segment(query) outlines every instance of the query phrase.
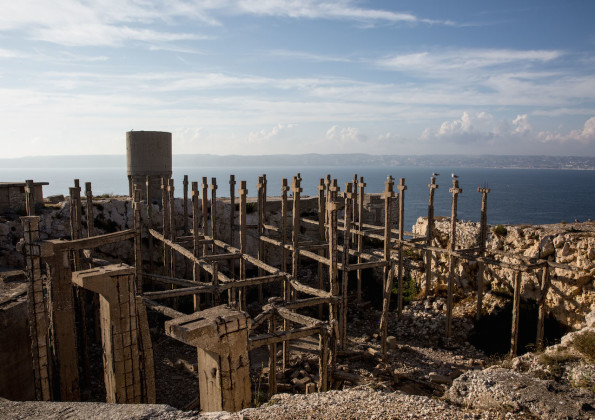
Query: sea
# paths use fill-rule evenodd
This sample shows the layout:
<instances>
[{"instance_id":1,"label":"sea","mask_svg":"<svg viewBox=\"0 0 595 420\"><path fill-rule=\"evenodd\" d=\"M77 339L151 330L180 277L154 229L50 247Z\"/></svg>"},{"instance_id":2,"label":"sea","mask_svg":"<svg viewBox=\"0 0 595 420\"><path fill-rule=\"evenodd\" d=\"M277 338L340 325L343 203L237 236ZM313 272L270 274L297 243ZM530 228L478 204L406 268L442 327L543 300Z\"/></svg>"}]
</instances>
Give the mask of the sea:
<instances>
[{"instance_id":1,"label":"sea","mask_svg":"<svg viewBox=\"0 0 595 420\"><path fill-rule=\"evenodd\" d=\"M564 222L595 220L595 171L580 170L514 169L496 169L406 166L384 167L341 167L337 166L317 167L277 167L272 161L269 167L173 167L173 174L177 196L182 196L183 175L188 175L190 181L201 181L203 177L216 178L218 186L218 197L229 196L229 178L232 173L236 180L236 196L240 180L247 180L248 196L255 196L258 177L263 174L267 175L267 196L279 196L283 177L287 179L290 186L293 177L299 173L302 179L302 195L316 196L319 180L328 174L337 179L342 192L355 175L364 177L366 193L381 193L384 189L384 183L389 175L395 178L395 191L401 177L405 179L405 230L410 229L418 217L427 215L430 176L436 172L439 187L435 192L435 216L450 216L452 196L448 189L452 186L452 173L458 177L459 187L463 190L458 199L458 220L480 221L481 194L477 191L478 187L490 187L487 203L488 223L492 225L503 224L550 224ZM49 182L44 188L44 195L68 194L68 188L74 185L74 178L79 179L83 188L85 182L92 182L93 195L110 194L124 195L128 193L128 182L125 168L109 167L66 168L0 168L0 181L18 182L30 179Z\"/></svg>"}]
</instances>

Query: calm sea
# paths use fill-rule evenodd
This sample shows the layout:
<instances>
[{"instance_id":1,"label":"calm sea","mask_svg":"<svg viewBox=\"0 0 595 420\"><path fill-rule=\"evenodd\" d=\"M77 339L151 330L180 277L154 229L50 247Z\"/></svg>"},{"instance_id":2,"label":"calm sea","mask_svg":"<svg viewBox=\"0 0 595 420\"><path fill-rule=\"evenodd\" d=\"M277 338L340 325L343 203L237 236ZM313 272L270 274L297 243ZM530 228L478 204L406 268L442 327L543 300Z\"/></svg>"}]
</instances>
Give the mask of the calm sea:
<instances>
[{"instance_id":1,"label":"calm sea","mask_svg":"<svg viewBox=\"0 0 595 420\"><path fill-rule=\"evenodd\" d=\"M229 196L229 175L234 174L237 182L236 195L240 180L246 180L250 197L255 195L258 176L266 172L268 183L267 190L269 196L280 195L281 178L287 178L290 185L293 176L301 172L303 195L317 195L318 181L328 173L337 178L342 191L355 173L365 178L367 192L378 193L384 189L384 182L389 174L398 180L404 177L407 188L405 195L405 208L406 230L414 223L417 217L427 215L428 185L432 171L440 174L437 178L438 189L435 195L435 215L450 216L451 195L448 190L451 186L451 173L457 173L463 193L459 197L459 219L479 221L482 195L476 191L478 187L486 185L491 189L488 199L488 224L518 224L522 223L543 224L579 220L595 219L595 171L546 170L528 169L489 169L433 167L282 167L270 166L266 168L244 167L229 168L215 167L175 167L173 173L177 188L176 195L181 196L183 175L188 174L191 181L201 181L203 176L218 178L218 197ZM27 179L50 182L44 189L44 195L68 194L68 187L73 186L73 178L79 178L82 184L91 181L94 195L107 193L128 194L128 184L125 168L71 168L57 169L23 168L19 169L0 169L0 181L23 181Z\"/></svg>"}]
</instances>

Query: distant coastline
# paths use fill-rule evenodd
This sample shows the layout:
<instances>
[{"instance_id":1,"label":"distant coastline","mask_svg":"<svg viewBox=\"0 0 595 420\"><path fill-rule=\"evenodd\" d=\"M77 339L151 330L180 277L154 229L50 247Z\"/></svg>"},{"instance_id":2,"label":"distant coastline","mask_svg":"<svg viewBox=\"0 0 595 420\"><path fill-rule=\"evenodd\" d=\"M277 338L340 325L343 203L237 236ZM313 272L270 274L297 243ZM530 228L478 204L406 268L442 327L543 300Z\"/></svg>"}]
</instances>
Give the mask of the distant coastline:
<instances>
[{"instance_id":1,"label":"distant coastline","mask_svg":"<svg viewBox=\"0 0 595 420\"><path fill-rule=\"evenodd\" d=\"M563 156L479 155L381 155L359 154L310 154L292 155L286 154L264 155L223 155L195 154L177 155L173 154L173 167L256 167L263 166L270 167L273 161L275 166L334 167L395 167L404 166L468 168L534 169L595 170L595 157L575 156ZM126 162L126 155L66 155L62 156L37 156L0 159L0 165L4 168L108 168L118 167L125 168Z\"/></svg>"}]
</instances>

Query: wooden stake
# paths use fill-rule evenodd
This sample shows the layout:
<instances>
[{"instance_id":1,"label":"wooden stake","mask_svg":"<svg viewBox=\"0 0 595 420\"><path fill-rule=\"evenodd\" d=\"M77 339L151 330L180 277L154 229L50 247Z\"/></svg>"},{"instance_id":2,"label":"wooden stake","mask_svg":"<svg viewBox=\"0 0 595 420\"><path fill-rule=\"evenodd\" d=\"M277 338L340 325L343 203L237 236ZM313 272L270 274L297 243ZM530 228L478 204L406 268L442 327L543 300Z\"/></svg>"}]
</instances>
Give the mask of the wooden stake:
<instances>
[{"instance_id":1,"label":"wooden stake","mask_svg":"<svg viewBox=\"0 0 595 420\"><path fill-rule=\"evenodd\" d=\"M513 307L512 321L511 342L510 357L512 358L516 356L517 352L518 344L519 318L520 304L520 295L521 279L522 273L518 271L514 273L514 284Z\"/></svg>"},{"instance_id":2,"label":"wooden stake","mask_svg":"<svg viewBox=\"0 0 595 420\"><path fill-rule=\"evenodd\" d=\"M230 175L229 186L230 184L230 218L229 222L230 230L230 237L229 241L230 245L235 246L235 231L236 227L235 222L235 187L236 183L235 179L235 175ZM230 261L229 266L231 277L235 277L235 261Z\"/></svg>"},{"instance_id":3,"label":"wooden stake","mask_svg":"<svg viewBox=\"0 0 595 420\"><path fill-rule=\"evenodd\" d=\"M241 181L240 184L239 194L240 202L240 250L242 254L245 253L247 245L246 209L246 200L248 191L246 185L246 181ZM246 306L246 288L240 288L239 305L239 310L245 310ZM243 257L240 261L240 280L246 280L246 262ZM234 300L235 298L235 292L234 294Z\"/></svg>"},{"instance_id":4,"label":"wooden stake","mask_svg":"<svg viewBox=\"0 0 595 420\"><path fill-rule=\"evenodd\" d=\"M359 217L358 230L363 232L363 225L364 217L363 219L365 193L364 192L366 185L363 177L360 177L359 186L359 206L358 204L359 210L358 211ZM362 303L362 270L358 268L357 273L357 299L358 303ZM363 253L363 235L358 235L357 240L357 249L359 253ZM359 255L357 260L358 264L363 261Z\"/></svg>"},{"instance_id":5,"label":"wooden stake","mask_svg":"<svg viewBox=\"0 0 595 420\"><path fill-rule=\"evenodd\" d=\"M192 182L191 186L192 198L193 236L193 255L198 258L200 256L199 233L199 221L200 217L199 210L199 197L198 182ZM196 282L200 282L200 266L194 262L193 267L193 280ZM195 312L200 310L200 294L195 294L193 300Z\"/></svg>"},{"instance_id":6,"label":"wooden stake","mask_svg":"<svg viewBox=\"0 0 595 420\"><path fill-rule=\"evenodd\" d=\"M432 175L430 184L428 186L430 190L429 193L427 225L426 238L426 244L428 247L432 246L434 219L434 191L439 186L435 183L436 177ZM427 299L431 286L432 270L432 251L428 248L425 252L425 282L424 297Z\"/></svg>"},{"instance_id":7,"label":"wooden stake","mask_svg":"<svg viewBox=\"0 0 595 420\"><path fill-rule=\"evenodd\" d=\"M318 192L318 217L319 239L321 242L325 242L325 190L324 179L321 178L319 181ZM323 265L320 261L318 264L318 271L319 289L324 290L324 269ZM323 313L323 305L321 304L318 308L318 317L322 319ZM319 255L324 258L324 249L319 249Z\"/></svg>"},{"instance_id":8,"label":"wooden stake","mask_svg":"<svg viewBox=\"0 0 595 420\"><path fill-rule=\"evenodd\" d=\"M449 260L449 274L448 279L447 302L446 337L448 342L452 337L452 322L454 275L455 265L457 261L455 256L451 253ZM457 204L458 195L462 193L462 189L459 188L457 179L453 178L453 187L448 190L452 195L450 236L449 245L449 251L454 251L456 243Z\"/></svg>"},{"instance_id":9,"label":"wooden stake","mask_svg":"<svg viewBox=\"0 0 595 420\"><path fill-rule=\"evenodd\" d=\"M383 306L382 310L380 326L382 356L386 357L386 341L388 325L388 316L390 305L390 300L392 291L393 275L393 271L392 266L384 268ZM392 201L394 197L393 185L394 185L393 179L390 175L385 183L385 189L381 196L385 200L384 213L384 259L386 262L390 262L391 234L391 219Z\"/></svg>"},{"instance_id":10,"label":"wooden stake","mask_svg":"<svg viewBox=\"0 0 595 420\"><path fill-rule=\"evenodd\" d=\"M480 246L479 256L483 257L485 254L487 238L487 195L491 190L488 188L478 188L478 192L482 193L482 201L480 225L480 241L479 248ZM485 267L484 263L480 261L478 264L477 283L477 298L476 319L478 320L481 318L483 302L484 271Z\"/></svg>"},{"instance_id":11,"label":"wooden stake","mask_svg":"<svg viewBox=\"0 0 595 420\"><path fill-rule=\"evenodd\" d=\"M542 278L540 288L540 294L538 302L539 311L538 315L538 319L537 334L536 343L537 351L542 351L544 348L544 330L545 320L547 312L547 295L551 282L549 268L548 266L545 266L542 271Z\"/></svg>"},{"instance_id":12,"label":"wooden stake","mask_svg":"<svg viewBox=\"0 0 595 420\"><path fill-rule=\"evenodd\" d=\"M398 316L401 317L403 305L403 265L404 261L403 254L404 226L404 218L405 196L405 190L407 189L404 178L400 178L400 182L398 186L399 194L399 208L398 243L399 254L398 267Z\"/></svg>"},{"instance_id":13,"label":"wooden stake","mask_svg":"<svg viewBox=\"0 0 595 420\"><path fill-rule=\"evenodd\" d=\"M168 177L163 176L161 180L162 199L163 225L163 229L162 233L165 238L170 238L170 228L169 205L168 182ZM164 268L166 273L169 273L170 265L170 252L164 244L163 249L163 262Z\"/></svg>"},{"instance_id":14,"label":"wooden stake","mask_svg":"<svg viewBox=\"0 0 595 420\"><path fill-rule=\"evenodd\" d=\"M345 200L345 210L343 240L343 246L342 289L342 305L341 328L341 348L345 348L347 337L347 323L348 301L348 288L349 272L348 268L349 264L349 254L351 234L351 215L354 196L352 191L353 183L346 183L346 187L344 196Z\"/></svg>"}]
</instances>

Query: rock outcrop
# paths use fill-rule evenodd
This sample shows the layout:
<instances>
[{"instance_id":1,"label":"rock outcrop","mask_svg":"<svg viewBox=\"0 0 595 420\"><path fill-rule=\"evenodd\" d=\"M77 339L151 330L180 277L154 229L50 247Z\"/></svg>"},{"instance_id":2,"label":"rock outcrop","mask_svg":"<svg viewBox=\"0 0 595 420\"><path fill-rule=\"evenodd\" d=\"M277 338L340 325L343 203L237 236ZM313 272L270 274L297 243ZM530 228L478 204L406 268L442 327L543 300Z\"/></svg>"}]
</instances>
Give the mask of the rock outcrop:
<instances>
[{"instance_id":1,"label":"rock outcrop","mask_svg":"<svg viewBox=\"0 0 595 420\"><path fill-rule=\"evenodd\" d=\"M547 225L502 225L489 227L487 250L488 254L492 251L514 254L527 258L542 259L571 266L573 270L558 268L552 269L551 275L552 284L547 295L547 307L560 323L576 330L585 325L585 317L595 306L595 292L593 288L593 281L595 277L595 222L580 223ZM490 267L485 271L486 292L494 291L513 292L513 270ZM478 263L471 261L459 261L455 274L455 284L466 293L476 290L477 269ZM479 246L480 223L470 222L457 222L457 249L465 249ZM539 281L537 272L532 274L522 273L521 298L527 300L537 300L539 296ZM437 217L435 221L434 238L434 246L447 247L450 230L449 219ZM444 255L436 256L434 253L433 269L440 282L445 282L448 277L448 258ZM413 227L413 232L420 235L425 235L427 228L427 218L421 217ZM499 256L495 253L495 257L505 262L518 262L518 260L504 256ZM423 280L423 273L412 273L421 287Z\"/></svg>"}]
</instances>

